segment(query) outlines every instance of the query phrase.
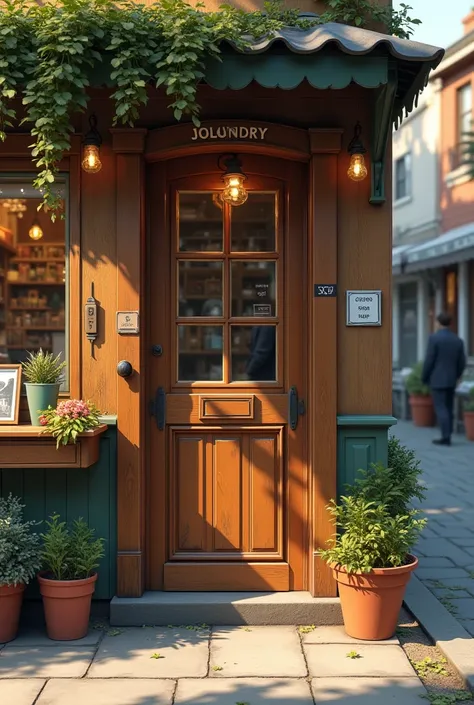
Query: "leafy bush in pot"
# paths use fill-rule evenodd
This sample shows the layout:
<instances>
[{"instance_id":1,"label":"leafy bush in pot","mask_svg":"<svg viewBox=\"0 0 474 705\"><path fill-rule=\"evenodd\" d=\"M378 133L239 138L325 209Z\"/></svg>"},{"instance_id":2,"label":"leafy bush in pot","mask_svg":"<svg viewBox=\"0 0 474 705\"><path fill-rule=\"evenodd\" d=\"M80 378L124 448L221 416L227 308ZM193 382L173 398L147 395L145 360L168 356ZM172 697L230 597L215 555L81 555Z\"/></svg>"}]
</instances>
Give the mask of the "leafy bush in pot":
<instances>
[{"instance_id":1,"label":"leafy bush in pot","mask_svg":"<svg viewBox=\"0 0 474 705\"><path fill-rule=\"evenodd\" d=\"M36 523L32 521L23 521L23 506L18 498L10 494L7 498L0 498L0 584L9 586L21 584L27 584L36 573L40 566L40 540L38 535L30 530Z\"/></svg>"},{"instance_id":2,"label":"leafy bush in pot","mask_svg":"<svg viewBox=\"0 0 474 705\"><path fill-rule=\"evenodd\" d=\"M378 464L367 470L359 470L354 486L346 488L352 496L362 495L369 501L373 501L379 504L385 504L390 515L395 516L409 512L415 499L421 502L425 497L425 486L419 481L422 471L418 460L414 451L407 448L396 437L390 436L388 443L388 467Z\"/></svg>"},{"instance_id":3,"label":"leafy bush in pot","mask_svg":"<svg viewBox=\"0 0 474 705\"><path fill-rule=\"evenodd\" d=\"M61 353L55 357L52 353L45 352L41 349L35 353L28 353L28 360L23 365L23 374L27 382L33 384L58 384L62 381L64 369L67 363L61 360Z\"/></svg>"},{"instance_id":4,"label":"leafy bush in pot","mask_svg":"<svg viewBox=\"0 0 474 705\"><path fill-rule=\"evenodd\" d=\"M408 393L413 396L430 396L431 392L429 387L423 383L422 378L423 363L420 362L415 365L405 381L405 385Z\"/></svg>"},{"instance_id":5,"label":"leafy bush in pot","mask_svg":"<svg viewBox=\"0 0 474 705\"><path fill-rule=\"evenodd\" d=\"M75 580L84 579L92 576L98 567L100 561L104 555L104 539L95 537L95 531L81 518L74 521L70 530L67 526L65 521L60 521L60 515L54 514L46 524L49 530L41 535L43 542L42 559L44 567L47 572L46 577L56 580Z\"/></svg>"},{"instance_id":6,"label":"leafy bush in pot","mask_svg":"<svg viewBox=\"0 0 474 705\"><path fill-rule=\"evenodd\" d=\"M341 533L329 542L329 548L320 551L321 558L329 563L343 566L348 573L369 573L375 568L386 568L404 565L410 552L426 523L426 519L420 519L415 509L405 514L391 516L386 505L367 500L362 493L357 496L342 496L339 505L333 500L328 508Z\"/></svg>"},{"instance_id":7,"label":"leafy bush in pot","mask_svg":"<svg viewBox=\"0 0 474 705\"><path fill-rule=\"evenodd\" d=\"M419 479L422 472L414 452L405 447L396 438L390 437L388 457L390 468L376 463L369 471L360 470L354 485L346 487L346 493L337 504L333 499L328 508L340 533L328 542L328 548L319 552L324 561L344 566L348 573L367 573L376 568L386 568L404 565L409 554L426 524L426 519L422 519L418 510L410 508L414 499L424 499L424 488Z\"/></svg>"}]
</instances>

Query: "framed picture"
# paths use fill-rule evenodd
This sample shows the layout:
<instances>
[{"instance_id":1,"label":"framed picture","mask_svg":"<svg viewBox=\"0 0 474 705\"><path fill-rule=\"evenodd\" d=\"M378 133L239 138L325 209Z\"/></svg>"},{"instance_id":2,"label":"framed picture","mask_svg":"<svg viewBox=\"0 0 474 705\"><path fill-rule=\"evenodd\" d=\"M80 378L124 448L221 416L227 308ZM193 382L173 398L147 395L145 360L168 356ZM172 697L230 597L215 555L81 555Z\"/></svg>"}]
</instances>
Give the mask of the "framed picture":
<instances>
[{"instance_id":1,"label":"framed picture","mask_svg":"<svg viewBox=\"0 0 474 705\"><path fill-rule=\"evenodd\" d=\"M21 386L21 374L22 368L21 364L5 364L0 366L0 425L9 424L18 424L19 414L19 406Z\"/></svg>"}]
</instances>

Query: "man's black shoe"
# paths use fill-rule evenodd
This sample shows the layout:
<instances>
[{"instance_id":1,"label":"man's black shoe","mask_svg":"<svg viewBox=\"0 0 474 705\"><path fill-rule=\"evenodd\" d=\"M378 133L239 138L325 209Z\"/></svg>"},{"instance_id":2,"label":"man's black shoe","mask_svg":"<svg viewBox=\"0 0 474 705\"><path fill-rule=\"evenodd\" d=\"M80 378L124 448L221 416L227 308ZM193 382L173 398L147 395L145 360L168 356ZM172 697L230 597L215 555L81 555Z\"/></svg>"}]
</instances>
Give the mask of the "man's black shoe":
<instances>
[{"instance_id":1,"label":"man's black shoe","mask_svg":"<svg viewBox=\"0 0 474 705\"><path fill-rule=\"evenodd\" d=\"M439 438L441 439L434 439L432 442L433 444L438 445L451 446L451 440L449 439Z\"/></svg>"}]
</instances>

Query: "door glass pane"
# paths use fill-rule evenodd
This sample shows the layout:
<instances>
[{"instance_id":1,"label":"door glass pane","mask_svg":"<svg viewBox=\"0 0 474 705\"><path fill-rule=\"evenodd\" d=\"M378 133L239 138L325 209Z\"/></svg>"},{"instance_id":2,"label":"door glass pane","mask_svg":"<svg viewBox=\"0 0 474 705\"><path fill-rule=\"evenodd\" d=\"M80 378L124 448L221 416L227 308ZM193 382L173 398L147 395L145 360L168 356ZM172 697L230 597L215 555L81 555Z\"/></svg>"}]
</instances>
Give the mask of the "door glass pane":
<instances>
[{"instance_id":1,"label":"door glass pane","mask_svg":"<svg viewBox=\"0 0 474 705\"><path fill-rule=\"evenodd\" d=\"M179 251L206 251L223 252L223 211L218 201L211 192L183 192L178 194L178 207Z\"/></svg>"},{"instance_id":2,"label":"door glass pane","mask_svg":"<svg viewBox=\"0 0 474 705\"><path fill-rule=\"evenodd\" d=\"M247 316L272 317L276 316L276 263L269 261L234 261L231 264L232 288L232 317L238 317Z\"/></svg>"},{"instance_id":3,"label":"door glass pane","mask_svg":"<svg viewBox=\"0 0 474 705\"><path fill-rule=\"evenodd\" d=\"M276 326L270 325L258 325L254 326L232 326L231 331L231 381L249 380L254 381L276 381Z\"/></svg>"},{"instance_id":4,"label":"door glass pane","mask_svg":"<svg viewBox=\"0 0 474 705\"><path fill-rule=\"evenodd\" d=\"M222 381L223 377L223 326L202 326L178 325L178 381Z\"/></svg>"},{"instance_id":5,"label":"door glass pane","mask_svg":"<svg viewBox=\"0 0 474 705\"><path fill-rule=\"evenodd\" d=\"M231 251L246 252L252 251L259 252L274 252L276 241L276 193L249 193L248 200L242 206L231 208Z\"/></svg>"},{"instance_id":6,"label":"door glass pane","mask_svg":"<svg viewBox=\"0 0 474 705\"><path fill-rule=\"evenodd\" d=\"M179 292L178 315L182 317L205 316L223 316L222 283L222 273L223 267L222 262L190 261L182 261L178 263L179 275Z\"/></svg>"}]
</instances>

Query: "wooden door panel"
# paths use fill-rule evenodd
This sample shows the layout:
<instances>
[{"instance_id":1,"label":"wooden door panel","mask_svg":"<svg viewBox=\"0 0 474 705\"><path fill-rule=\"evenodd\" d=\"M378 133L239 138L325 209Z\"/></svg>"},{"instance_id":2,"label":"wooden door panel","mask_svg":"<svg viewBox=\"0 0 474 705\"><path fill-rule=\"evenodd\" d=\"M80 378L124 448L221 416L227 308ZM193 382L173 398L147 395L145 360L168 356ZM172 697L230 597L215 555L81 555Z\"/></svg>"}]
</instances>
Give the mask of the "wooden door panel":
<instances>
[{"instance_id":1,"label":"wooden door panel","mask_svg":"<svg viewBox=\"0 0 474 705\"><path fill-rule=\"evenodd\" d=\"M250 508L250 552L255 553L272 552L281 556L282 539L281 484L281 452L278 446L279 436L268 435L263 431L249 437Z\"/></svg>"},{"instance_id":2,"label":"wooden door panel","mask_svg":"<svg viewBox=\"0 0 474 705\"><path fill-rule=\"evenodd\" d=\"M170 471L171 502L170 513L172 523L170 554L170 560L230 560L284 560L282 476L282 428L256 429L211 429L204 435L200 429L192 430L172 429L171 436L172 449Z\"/></svg>"},{"instance_id":3,"label":"wooden door panel","mask_svg":"<svg viewBox=\"0 0 474 705\"><path fill-rule=\"evenodd\" d=\"M217 552L222 551L244 552L242 529L243 525L242 502L243 475L242 471L243 459L243 438L241 434L234 437L218 437L211 440L213 453L211 470L212 476L210 490L212 494L211 502L213 511L213 539L211 549Z\"/></svg>"},{"instance_id":4,"label":"wooden door panel","mask_svg":"<svg viewBox=\"0 0 474 705\"><path fill-rule=\"evenodd\" d=\"M177 551L206 551L206 537L207 531L204 508L205 494L205 438L201 435L180 434L176 436L175 445L175 472L173 480L174 498L173 504L175 520L175 543Z\"/></svg>"},{"instance_id":5,"label":"wooden door panel","mask_svg":"<svg viewBox=\"0 0 474 705\"><path fill-rule=\"evenodd\" d=\"M288 591L290 587L290 572L288 563L261 562L249 563L214 562L197 564L189 562L171 562L164 565L164 589L174 591L284 591Z\"/></svg>"},{"instance_id":6,"label":"wooden door panel","mask_svg":"<svg viewBox=\"0 0 474 705\"><path fill-rule=\"evenodd\" d=\"M288 417L288 394L266 394L259 391L254 394L246 395L230 392L226 394L197 394L179 393L168 395L166 407L166 421L171 425L187 424L195 426L202 424L234 424L238 420L260 424L286 424Z\"/></svg>"}]
</instances>

